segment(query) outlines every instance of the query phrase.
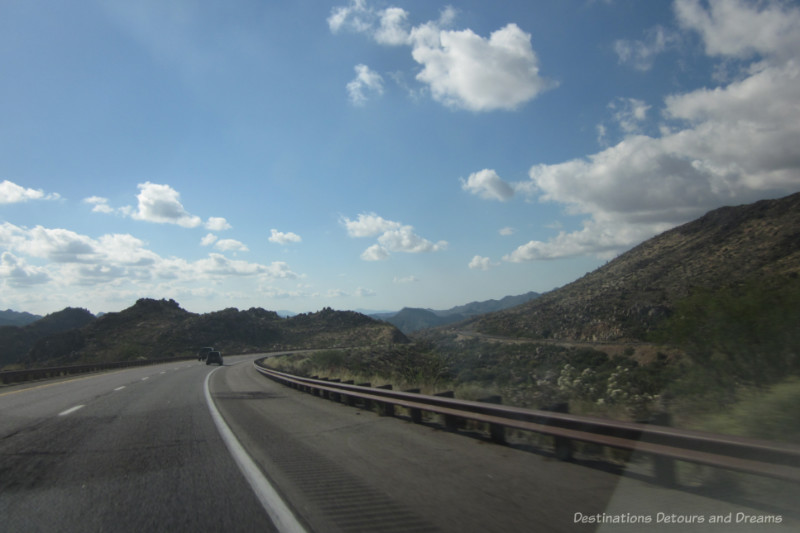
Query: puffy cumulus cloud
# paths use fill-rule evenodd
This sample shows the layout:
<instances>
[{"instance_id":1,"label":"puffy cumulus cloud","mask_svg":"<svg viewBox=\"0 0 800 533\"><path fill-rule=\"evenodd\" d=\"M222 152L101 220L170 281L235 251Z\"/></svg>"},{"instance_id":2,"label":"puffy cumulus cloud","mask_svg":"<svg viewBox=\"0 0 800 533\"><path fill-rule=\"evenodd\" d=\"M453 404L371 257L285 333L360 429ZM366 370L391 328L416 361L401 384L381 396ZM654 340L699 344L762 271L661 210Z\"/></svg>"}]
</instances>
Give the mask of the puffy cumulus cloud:
<instances>
[{"instance_id":1,"label":"puffy cumulus cloud","mask_svg":"<svg viewBox=\"0 0 800 533\"><path fill-rule=\"evenodd\" d=\"M502 201L509 200L514 194L514 188L509 184L500 178L496 171L491 169L485 169L471 174L466 181L461 178L462 189L485 199L492 199Z\"/></svg>"},{"instance_id":2,"label":"puffy cumulus cloud","mask_svg":"<svg viewBox=\"0 0 800 533\"><path fill-rule=\"evenodd\" d=\"M280 244L297 243L301 242L302 240L300 236L292 232L281 232L275 229L271 229L271 234L269 238L268 237L269 242Z\"/></svg>"},{"instance_id":3,"label":"puffy cumulus cloud","mask_svg":"<svg viewBox=\"0 0 800 533\"><path fill-rule=\"evenodd\" d=\"M16 256L9 252L3 252L0 256L0 279L6 284L12 287L25 287L42 284L50 281L51 277L44 268L28 265L25 259Z\"/></svg>"},{"instance_id":4,"label":"puffy cumulus cloud","mask_svg":"<svg viewBox=\"0 0 800 533\"><path fill-rule=\"evenodd\" d=\"M361 258L368 261L386 260L392 252L418 253L439 251L445 249L447 245L447 241L441 241L434 243L416 234L412 226L406 225L385 219L373 213L368 214L360 214L356 220L352 220L345 217L341 220L351 237L371 237L378 236L378 242L370 246L362 253Z\"/></svg>"},{"instance_id":5,"label":"puffy cumulus cloud","mask_svg":"<svg viewBox=\"0 0 800 533\"><path fill-rule=\"evenodd\" d=\"M344 30L365 34L379 44L393 46L407 46L411 48L411 56L422 68L415 78L428 87L433 98L449 107L474 111L513 110L556 84L539 75L538 59L531 45L531 36L512 23L492 32L487 39L468 29L458 31L449 29L455 18L455 11L452 7L444 8L438 20L411 27L408 22L409 13L400 7L390 7L381 10L373 8L364 0L352 0L348 5L334 8L328 20L330 30L334 33ZM382 79L363 65L358 65L356 79L347 85L352 103L361 104L366 98L364 91L382 92Z\"/></svg>"},{"instance_id":6,"label":"puffy cumulus cloud","mask_svg":"<svg viewBox=\"0 0 800 533\"><path fill-rule=\"evenodd\" d=\"M205 224L205 228L211 231L222 231L227 230L233 228L224 217L210 217Z\"/></svg>"},{"instance_id":7,"label":"puffy cumulus cloud","mask_svg":"<svg viewBox=\"0 0 800 533\"><path fill-rule=\"evenodd\" d=\"M368 261L380 261L388 259L390 254L387 250L378 244L374 244L367 248L361 255L361 259Z\"/></svg>"},{"instance_id":8,"label":"puffy cumulus cloud","mask_svg":"<svg viewBox=\"0 0 800 533\"><path fill-rule=\"evenodd\" d=\"M137 186L141 190L137 196L138 202L137 210L131 215L134 219L157 223L167 223L174 224L189 228L201 226L202 222L200 217L189 214L184 208L180 201L180 194L169 185L147 182Z\"/></svg>"},{"instance_id":9,"label":"puffy cumulus cloud","mask_svg":"<svg viewBox=\"0 0 800 533\"><path fill-rule=\"evenodd\" d=\"M661 136L630 135L614 146L587 157L552 165L534 165L529 172L530 181L516 188L543 201L563 203L571 214L588 216L579 231L561 232L550 241L530 241L504 257L511 262L589 254L609 257L655 234L720 206L754 201L763 197L790 194L800 189L800 158L796 148L800 143L800 66L796 58L800 56L800 8L782 3L710 2L707 10L694 1L686 0L675 2L680 24L701 34L709 54L738 59L746 53L756 54L742 79L711 89L701 89L666 97L662 115L670 124L661 128ZM742 21L748 21L748 32L741 31ZM791 21L794 32L785 27Z\"/></svg>"},{"instance_id":10,"label":"puffy cumulus cloud","mask_svg":"<svg viewBox=\"0 0 800 533\"><path fill-rule=\"evenodd\" d=\"M468 268L478 270L488 270L494 265L488 257L483 257L479 255L475 255L469 263Z\"/></svg>"},{"instance_id":11,"label":"puffy cumulus cloud","mask_svg":"<svg viewBox=\"0 0 800 533\"><path fill-rule=\"evenodd\" d=\"M354 67L356 74L356 78L349 82L346 87L350 101L353 105L360 106L365 104L369 98L369 95L379 95L383 94L383 80L382 76L365 65L359 64Z\"/></svg>"},{"instance_id":12,"label":"puffy cumulus cloud","mask_svg":"<svg viewBox=\"0 0 800 533\"><path fill-rule=\"evenodd\" d=\"M393 229L399 228L402 224L387 220L373 213L368 214L359 214L356 220L351 220L345 217L341 219L351 237L368 237L377 235Z\"/></svg>"},{"instance_id":13,"label":"puffy cumulus cloud","mask_svg":"<svg viewBox=\"0 0 800 533\"><path fill-rule=\"evenodd\" d=\"M102 250L98 242L85 235L81 235L66 229L37 226L31 229L17 227L5 222L2 232L1 242L7 243L8 248L22 252L30 256L48 260L55 263L82 263L96 261L102 257Z\"/></svg>"},{"instance_id":14,"label":"puffy cumulus cloud","mask_svg":"<svg viewBox=\"0 0 800 533\"><path fill-rule=\"evenodd\" d=\"M36 189L26 188L19 185L8 180L3 180L0 184L0 204L6 204L26 202L30 200L47 199L49 200L61 198L59 194L53 193L45 195L44 191L40 189Z\"/></svg>"},{"instance_id":15,"label":"puffy cumulus cloud","mask_svg":"<svg viewBox=\"0 0 800 533\"><path fill-rule=\"evenodd\" d=\"M9 286L55 283L63 287L81 287L114 284L117 289L130 285L153 288L157 282L171 282L178 286L204 282L210 279L217 281L250 276L263 280L292 279L300 277L283 262L264 264L229 259L218 253L210 253L207 258L191 261L174 257L165 258L148 249L146 242L127 234L106 234L96 239L64 229L37 227L30 229L5 223L0 226L0 247L5 248L0 265L0 278ZM43 267L29 265L25 256L50 262ZM241 250L243 245L234 241L222 248Z\"/></svg>"},{"instance_id":16,"label":"puffy cumulus cloud","mask_svg":"<svg viewBox=\"0 0 800 533\"><path fill-rule=\"evenodd\" d=\"M241 242L237 240L231 239L222 239L217 241L214 245L215 248L221 251L225 251L244 252L249 251L248 247Z\"/></svg>"},{"instance_id":17,"label":"puffy cumulus cloud","mask_svg":"<svg viewBox=\"0 0 800 533\"><path fill-rule=\"evenodd\" d=\"M763 2L751 2L743 0L709 0L708 9L697 0L675 0L674 9L677 18L682 27L696 31L702 37L707 55L713 56L727 56L739 58L747 58L753 55L773 56L782 61L797 57L797 53L800 48L800 10L790 4L774 0Z\"/></svg>"},{"instance_id":18,"label":"puffy cumulus cloud","mask_svg":"<svg viewBox=\"0 0 800 533\"><path fill-rule=\"evenodd\" d=\"M469 29L460 31L444 30L426 25L412 30L411 37L413 43L412 58L424 68L417 75L417 79L430 87L433 98L450 107L474 111L513 110L556 84L539 75L538 59L531 45L531 35L522 31L516 24L512 23L491 33L489 39L479 36Z\"/></svg>"},{"instance_id":19,"label":"puffy cumulus cloud","mask_svg":"<svg viewBox=\"0 0 800 533\"><path fill-rule=\"evenodd\" d=\"M145 242L128 234L113 234L111 235L103 235L97 240L99 248L102 252L104 260L113 264L125 266L148 267L157 263L161 258L154 252L147 249Z\"/></svg>"}]
</instances>

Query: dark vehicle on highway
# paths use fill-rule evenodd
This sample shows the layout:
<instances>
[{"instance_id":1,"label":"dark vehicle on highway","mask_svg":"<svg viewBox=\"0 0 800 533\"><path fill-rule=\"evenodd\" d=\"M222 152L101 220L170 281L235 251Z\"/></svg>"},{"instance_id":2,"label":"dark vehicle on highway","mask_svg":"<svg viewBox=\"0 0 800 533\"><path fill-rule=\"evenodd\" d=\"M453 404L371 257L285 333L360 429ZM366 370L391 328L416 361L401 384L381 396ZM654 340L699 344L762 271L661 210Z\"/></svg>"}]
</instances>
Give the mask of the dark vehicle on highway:
<instances>
[{"instance_id":1,"label":"dark vehicle on highway","mask_svg":"<svg viewBox=\"0 0 800 533\"><path fill-rule=\"evenodd\" d=\"M202 361L206 359L208 353L214 351L214 347L202 347L198 352L198 361Z\"/></svg>"},{"instance_id":2,"label":"dark vehicle on highway","mask_svg":"<svg viewBox=\"0 0 800 533\"><path fill-rule=\"evenodd\" d=\"M206 362L207 366L213 363L216 363L221 366L223 365L223 360L220 351L210 351L207 355Z\"/></svg>"}]
</instances>

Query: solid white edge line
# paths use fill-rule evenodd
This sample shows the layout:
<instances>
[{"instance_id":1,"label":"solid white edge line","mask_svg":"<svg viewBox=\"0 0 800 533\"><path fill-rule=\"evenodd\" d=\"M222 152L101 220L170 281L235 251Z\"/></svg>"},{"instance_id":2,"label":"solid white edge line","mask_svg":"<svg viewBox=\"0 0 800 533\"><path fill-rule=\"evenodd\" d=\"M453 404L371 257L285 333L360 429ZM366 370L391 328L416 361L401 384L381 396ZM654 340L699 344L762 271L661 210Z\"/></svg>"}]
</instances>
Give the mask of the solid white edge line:
<instances>
[{"instance_id":1,"label":"solid white edge line","mask_svg":"<svg viewBox=\"0 0 800 533\"><path fill-rule=\"evenodd\" d=\"M302 526L277 492L242 446L215 406L209 390L209 381L212 374L222 367L218 367L207 374L204 386L206 400L212 417L219 432L229 451L261 503L276 527L282 533L306 533L306 529Z\"/></svg>"}]
</instances>

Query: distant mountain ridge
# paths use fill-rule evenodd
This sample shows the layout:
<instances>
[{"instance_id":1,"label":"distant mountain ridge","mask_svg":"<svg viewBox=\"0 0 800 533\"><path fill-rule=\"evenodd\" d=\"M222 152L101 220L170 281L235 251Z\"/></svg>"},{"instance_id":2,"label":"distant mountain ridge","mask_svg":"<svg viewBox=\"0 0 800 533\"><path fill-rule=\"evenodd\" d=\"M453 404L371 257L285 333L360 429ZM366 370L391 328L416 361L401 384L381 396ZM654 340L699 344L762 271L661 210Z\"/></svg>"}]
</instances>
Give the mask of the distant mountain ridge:
<instances>
[{"instance_id":1,"label":"distant mountain ridge","mask_svg":"<svg viewBox=\"0 0 800 533\"><path fill-rule=\"evenodd\" d=\"M0 311L0 327L5 326L24 326L34 322L42 318L41 316L32 314L27 312L19 312L8 309L4 311Z\"/></svg>"},{"instance_id":2,"label":"distant mountain ridge","mask_svg":"<svg viewBox=\"0 0 800 533\"><path fill-rule=\"evenodd\" d=\"M531 338L595 341L642 340L667 317L673 313L677 303L699 289L717 290L756 280L766 283L770 280L795 279L800 275L800 192L780 199L760 201L752 204L716 209L693 221L663 233L639 245L596 270L573 282L520 306L467 320L458 327L488 334Z\"/></svg>"},{"instance_id":3,"label":"distant mountain ridge","mask_svg":"<svg viewBox=\"0 0 800 533\"><path fill-rule=\"evenodd\" d=\"M131 307L119 312L105 314L75 327L39 336L23 356L2 364L19 363L29 366L58 365L87 362L161 358L183 355L193 355L201 346L213 346L225 353L250 353L270 350L401 344L410 341L394 326L351 311L335 311L329 308L313 313L306 313L284 318L272 311L256 308L243 311L233 308L205 314L194 314L183 309L173 300L140 299Z\"/></svg>"},{"instance_id":4,"label":"distant mountain ridge","mask_svg":"<svg viewBox=\"0 0 800 533\"><path fill-rule=\"evenodd\" d=\"M425 329L459 322L474 316L505 309L522 304L538 297L539 293L531 291L524 294L513 296L507 296L499 300L492 299L480 302L475 301L445 310L437 310L418 308L404 308L398 312L370 314L371 317L391 323L406 334Z\"/></svg>"}]
</instances>

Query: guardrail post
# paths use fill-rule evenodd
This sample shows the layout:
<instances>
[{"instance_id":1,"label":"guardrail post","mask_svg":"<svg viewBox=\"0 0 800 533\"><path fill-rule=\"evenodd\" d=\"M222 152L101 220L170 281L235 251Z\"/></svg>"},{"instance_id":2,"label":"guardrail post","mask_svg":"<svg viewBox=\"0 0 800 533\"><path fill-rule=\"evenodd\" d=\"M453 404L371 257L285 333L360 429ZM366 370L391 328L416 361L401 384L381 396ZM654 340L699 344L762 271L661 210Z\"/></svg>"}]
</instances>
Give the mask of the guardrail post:
<instances>
[{"instance_id":1,"label":"guardrail post","mask_svg":"<svg viewBox=\"0 0 800 533\"><path fill-rule=\"evenodd\" d=\"M443 415L443 419L446 429L454 431L458 430L460 425L460 421L458 418L451 415ZM440 393L435 393L434 396L444 397L449 398L454 398L454 391L445 391Z\"/></svg>"},{"instance_id":2,"label":"guardrail post","mask_svg":"<svg viewBox=\"0 0 800 533\"><path fill-rule=\"evenodd\" d=\"M417 408L409 408L409 412L412 422L419 424L422 423L422 410ZM418 388L411 388L413 389L408 389L403 392L415 393L418 394L422 391Z\"/></svg>"},{"instance_id":3,"label":"guardrail post","mask_svg":"<svg viewBox=\"0 0 800 533\"><path fill-rule=\"evenodd\" d=\"M354 406L355 404L355 399L352 395L344 394L343 393L342 398L345 404L349 406ZM341 383L346 384L350 384L350 385L354 384L354 380L347 380Z\"/></svg>"},{"instance_id":4,"label":"guardrail post","mask_svg":"<svg viewBox=\"0 0 800 533\"><path fill-rule=\"evenodd\" d=\"M554 439L555 454L558 460L569 461L572 459L572 442L570 439L563 437L555 436ZM569 406L567 402L561 402L544 407L542 410L560 413L569 413Z\"/></svg>"},{"instance_id":5,"label":"guardrail post","mask_svg":"<svg viewBox=\"0 0 800 533\"><path fill-rule=\"evenodd\" d=\"M383 416L394 416L395 413L394 404L387 402L377 402L378 415ZM375 387L379 389L392 390L393 388L391 384L387 384L381 386Z\"/></svg>"},{"instance_id":6,"label":"guardrail post","mask_svg":"<svg viewBox=\"0 0 800 533\"><path fill-rule=\"evenodd\" d=\"M506 443L504 426L497 424L493 424L489 423L489 429L490 439L497 444L504 444ZM479 399L478 401L487 403L498 404L502 404L502 397L498 395L494 395Z\"/></svg>"},{"instance_id":7,"label":"guardrail post","mask_svg":"<svg viewBox=\"0 0 800 533\"><path fill-rule=\"evenodd\" d=\"M340 402L341 397L339 393L333 392L329 392L328 397L331 400L335 402ZM334 379L330 379L329 381L331 382L338 383L342 381L338 378Z\"/></svg>"},{"instance_id":8,"label":"guardrail post","mask_svg":"<svg viewBox=\"0 0 800 533\"><path fill-rule=\"evenodd\" d=\"M363 409L367 410L371 410L372 406L372 404L370 400L363 399ZM369 382L364 382L362 383L358 383L357 386L364 387L371 387L371 383Z\"/></svg>"},{"instance_id":9,"label":"guardrail post","mask_svg":"<svg viewBox=\"0 0 800 533\"><path fill-rule=\"evenodd\" d=\"M674 460L668 457L653 455L653 470L654 476L659 483L668 486L673 486L677 484L677 479ZM653 414L648 422L654 425L665 426L671 426L671 415L667 412L658 412Z\"/></svg>"}]
</instances>

